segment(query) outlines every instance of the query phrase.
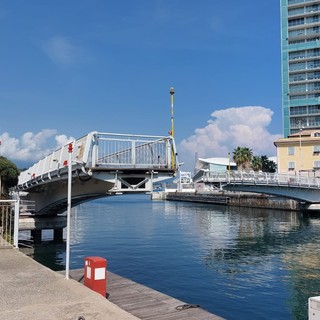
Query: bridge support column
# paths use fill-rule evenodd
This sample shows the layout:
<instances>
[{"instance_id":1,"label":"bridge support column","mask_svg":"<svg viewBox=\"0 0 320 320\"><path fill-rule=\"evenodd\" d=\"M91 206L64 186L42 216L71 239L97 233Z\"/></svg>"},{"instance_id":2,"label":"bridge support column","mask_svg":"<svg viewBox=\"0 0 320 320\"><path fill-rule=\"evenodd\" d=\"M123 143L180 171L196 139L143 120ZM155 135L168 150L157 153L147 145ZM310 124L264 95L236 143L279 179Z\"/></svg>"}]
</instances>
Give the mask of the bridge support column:
<instances>
[{"instance_id":1,"label":"bridge support column","mask_svg":"<svg viewBox=\"0 0 320 320\"><path fill-rule=\"evenodd\" d=\"M42 230L34 229L36 230L31 230L31 236L33 239L34 243L41 243L42 237Z\"/></svg>"},{"instance_id":2,"label":"bridge support column","mask_svg":"<svg viewBox=\"0 0 320 320\"><path fill-rule=\"evenodd\" d=\"M19 221L19 231L26 230L31 230L31 235L35 243L40 243L42 240L42 230L53 230L53 240L59 243L63 242L63 228L67 226L66 216L38 216L31 215L27 216L20 216Z\"/></svg>"},{"instance_id":3,"label":"bridge support column","mask_svg":"<svg viewBox=\"0 0 320 320\"><path fill-rule=\"evenodd\" d=\"M54 242L57 243L62 243L63 241L63 229L54 229Z\"/></svg>"}]
</instances>

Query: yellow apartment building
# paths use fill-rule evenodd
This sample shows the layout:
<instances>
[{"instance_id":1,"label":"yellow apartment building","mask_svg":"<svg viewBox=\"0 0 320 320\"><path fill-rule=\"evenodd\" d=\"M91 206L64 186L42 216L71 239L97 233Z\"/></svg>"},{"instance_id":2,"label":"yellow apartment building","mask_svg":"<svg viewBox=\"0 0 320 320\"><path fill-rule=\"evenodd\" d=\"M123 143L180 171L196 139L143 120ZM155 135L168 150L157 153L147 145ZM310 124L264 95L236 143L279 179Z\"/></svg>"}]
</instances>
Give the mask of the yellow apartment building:
<instances>
[{"instance_id":1,"label":"yellow apartment building","mask_svg":"<svg viewBox=\"0 0 320 320\"><path fill-rule=\"evenodd\" d=\"M316 130L317 129L309 130L300 130L299 132L289 135L288 138L281 138L275 141L274 143L277 149L277 159L278 173L303 174L311 176L320 176L320 129Z\"/></svg>"}]
</instances>

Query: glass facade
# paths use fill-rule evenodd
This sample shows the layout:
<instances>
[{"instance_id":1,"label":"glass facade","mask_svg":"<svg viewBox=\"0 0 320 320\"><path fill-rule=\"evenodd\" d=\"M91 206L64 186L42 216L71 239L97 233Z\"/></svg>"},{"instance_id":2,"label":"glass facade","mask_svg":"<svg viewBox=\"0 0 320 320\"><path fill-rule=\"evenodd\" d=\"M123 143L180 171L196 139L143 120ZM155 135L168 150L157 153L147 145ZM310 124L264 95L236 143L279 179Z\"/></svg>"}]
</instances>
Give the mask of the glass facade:
<instances>
[{"instance_id":1,"label":"glass facade","mask_svg":"<svg viewBox=\"0 0 320 320\"><path fill-rule=\"evenodd\" d=\"M285 137L298 131L301 127L313 129L320 128L320 1L310 0L280 0L281 8L281 32L282 66L282 90L283 132Z\"/></svg>"}]
</instances>

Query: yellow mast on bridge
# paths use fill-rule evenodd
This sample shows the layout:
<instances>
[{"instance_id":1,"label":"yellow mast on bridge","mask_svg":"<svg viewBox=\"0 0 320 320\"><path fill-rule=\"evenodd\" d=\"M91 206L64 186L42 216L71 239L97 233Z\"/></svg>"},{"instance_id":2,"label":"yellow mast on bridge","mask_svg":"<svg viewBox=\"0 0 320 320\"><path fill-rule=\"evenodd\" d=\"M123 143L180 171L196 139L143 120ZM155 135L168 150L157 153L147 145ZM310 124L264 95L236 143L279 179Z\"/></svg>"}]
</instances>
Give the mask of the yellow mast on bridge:
<instances>
[{"instance_id":1,"label":"yellow mast on bridge","mask_svg":"<svg viewBox=\"0 0 320 320\"><path fill-rule=\"evenodd\" d=\"M174 138L174 96L175 90L174 92L174 87L170 87L171 105L171 130L170 135L171 133L172 138ZM175 166L175 156L173 148L172 150L172 168L176 167Z\"/></svg>"}]
</instances>

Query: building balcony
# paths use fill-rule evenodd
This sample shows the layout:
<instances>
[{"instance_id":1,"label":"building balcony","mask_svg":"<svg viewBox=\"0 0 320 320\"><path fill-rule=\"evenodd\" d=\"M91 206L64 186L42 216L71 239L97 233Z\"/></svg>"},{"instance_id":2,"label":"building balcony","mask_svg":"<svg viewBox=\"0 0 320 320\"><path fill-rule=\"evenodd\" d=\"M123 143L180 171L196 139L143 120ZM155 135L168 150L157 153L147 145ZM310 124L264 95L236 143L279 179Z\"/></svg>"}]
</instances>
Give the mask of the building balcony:
<instances>
[{"instance_id":1,"label":"building balcony","mask_svg":"<svg viewBox=\"0 0 320 320\"><path fill-rule=\"evenodd\" d=\"M309 34L303 34L295 36L288 37L288 39L289 43L295 41L303 40L314 39L314 41L316 41L320 40L320 31L315 33Z\"/></svg>"},{"instance_id":2,"label":"building balcony","mask_svg":"<svg viewBox=\"0 0 320 320\"><path fill-rule=\"evenodd\" d=\"M316 0L290 0L292 1L288 1L288 9L290 9L302 7L312 5L320 4L320 1Z\"/></svg>"}]
</instances>

